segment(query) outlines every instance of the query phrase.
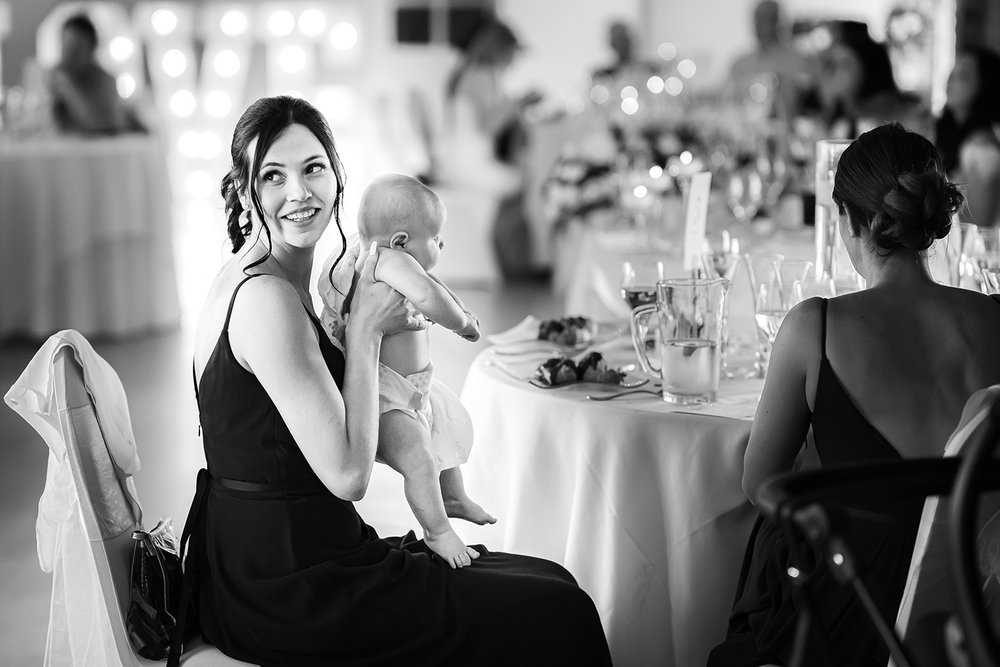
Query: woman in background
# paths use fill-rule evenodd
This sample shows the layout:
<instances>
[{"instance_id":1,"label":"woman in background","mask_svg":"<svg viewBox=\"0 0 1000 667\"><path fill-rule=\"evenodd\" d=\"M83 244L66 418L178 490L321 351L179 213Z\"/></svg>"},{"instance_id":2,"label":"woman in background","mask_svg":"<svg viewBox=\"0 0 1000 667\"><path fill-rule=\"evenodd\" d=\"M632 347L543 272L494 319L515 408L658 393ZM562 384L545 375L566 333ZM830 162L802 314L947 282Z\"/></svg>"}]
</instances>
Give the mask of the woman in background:
<instances>
[{"instance_id":1,"label":"woman in background","mask_svg":"<svg viewBox=\"0 0 1000 667\"><path fill-rule=\"evenodd\" d=\"M1000 57L995 51L981 47L964 47L957 55L954 67L948 80L946 105L936 124L936 145L941 154L944 167L954 181L965 186L968 207L972 215L972 222L984 226L996 226L1000 212L1000 144L994 127L1000 120Z\"/></svg>"},{"instance_id":2,"label":"woman in background","mask_svg":"<svg viewBox=\"0 0 1000 667\"><path fill-rule=\"evenodd\" d=\"M50 74L49 82L53 116L57 129L63 132L91 134L111 134L130 131L143 131L143 127L130 108L118 93L115 79L98 64L96 56L99 41L96 29L92 21L83 13L68 18L62 26L60 61Z\"/></svg>"},{"instance_id":3,"label":"woman in background","mask_svg":"<svg viewBox=\"0 0 1000 667\"><path fill-rule=\"evenodd\" d=\"M865 23L854 21L837 21L830 23L834 41L822 60L822 83L817 90L821 101L822 115L831 137L852 139L862 132L884 123L896 121L922 134L930 134L930 117L927 109L916 96L900 91L896 83L889 54L885 45L872 40Z\"/></svg>"},{"instance_id":4,"label":"woman in background","mask_svg":"<svg viewBox=\"0 0 1000 667\"><path fill-rule=\"evenodd\" d=\"M499 19L491 18L480 25L460 53L460 60L447 80L443 126L434 161L435 167L434 180L450 184L463 185L495 196L499 201L493 227L493 243L500 269L505 279L528 278L532 272L530 231L524 214L522 173L520 162L527 138L523 116L524 109L540 99L534 92L516 99L505 90L503 79L521 46L512 29Z\"/></svg>"},{"instance_id":5,"label":"woman in background","mask_svg":"<svg viewBox=\"0 0 1000 667\"><path fill-rule=\"evenodd\" d=\"M926 251L936 239L944 238L963 196L947 181L935 148L927 139L894 123L864 133L844 151L837 170L833 198L838 207L840 234L855 269L867 280L868 289L826 300L812 297L788 312L776 337L767 376L745 453L743 488L752 501L764 480L791 470L811 427L822 466L941 456L949 436L958 425L967 399L977 390L1000 381L1000 348L994 343L1000 330L1000 299L936 283L927 271ZM791 556L782 530L766 521L749 544L744 565L748 574L732 610L727 640L712 651L710 667L745 667L790 662L800 610L787 574L789 566L804 564ZM885 619L895 618L905 583L923 503L922 499L861 504L861 517L851 517L851 545L861 573ZM802 665L885 666L889 654L853 590L836 583L830 571L820 564L811 587L816 615Z\"/></svg>"}]
</instances>

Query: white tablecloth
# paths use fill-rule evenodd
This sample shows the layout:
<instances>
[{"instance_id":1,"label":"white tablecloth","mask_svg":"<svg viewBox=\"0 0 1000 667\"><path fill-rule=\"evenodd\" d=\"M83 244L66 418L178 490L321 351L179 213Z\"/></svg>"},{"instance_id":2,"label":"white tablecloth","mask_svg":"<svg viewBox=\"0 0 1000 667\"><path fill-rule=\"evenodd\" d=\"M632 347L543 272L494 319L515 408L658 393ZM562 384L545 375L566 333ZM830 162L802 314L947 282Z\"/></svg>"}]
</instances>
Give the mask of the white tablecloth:
<instances>
[{"instance_id":1,"label":"white tablecloth","mask_svg":"<svg viewBox=\"0 0 1000 667\"><path fill-rule=\"evenodd\" d=\"M16 334L40 337L64 328L74 328L88 336L122 336L175 326L180 316L172 243L172 202L163 147L158 139L144 135L97 139L55 138L0 144L0 338Z\"/></svg>"},{"instance_id":2,"label":"white tablecloth","mask_svg":"<svg viewBox=\"0 0 1000 667\"><path fill-rule=\"evenodd\" d=\"M469 494L500 519L496 526L483 528L455 525L465 540L498 549L544 557L564 564L593 598L601 615L616 665L703 666L711 647L723 640L753 513L741 489L743 455L762 380L724 381L717 404L690 408L669 407L656 396L643 394L601 403L586 400L585 394L608 390L592 384L545 390L517 380L491 364L492 348L475 358L461 394L475 425L475 444L470 461L463 468ZM527 359L505 366L516 374L527 373L534 362ZM627 361L627 348L613 353L612 361Z\"/></svg>"}]
</instances>

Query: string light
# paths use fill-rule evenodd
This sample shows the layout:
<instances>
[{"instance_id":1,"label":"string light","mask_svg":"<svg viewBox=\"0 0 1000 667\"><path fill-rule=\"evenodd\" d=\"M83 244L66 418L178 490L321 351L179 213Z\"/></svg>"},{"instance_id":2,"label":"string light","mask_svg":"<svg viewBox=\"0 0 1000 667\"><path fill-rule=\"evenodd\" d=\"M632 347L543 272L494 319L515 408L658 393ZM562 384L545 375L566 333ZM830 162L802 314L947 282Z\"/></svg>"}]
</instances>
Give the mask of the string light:
<instances>
[{"instance_id":1,"label":"string light","mask_svg":"<svg viewBox=\"0 0 1000 667\"><path fill-rule=\"evenodd\" d=\"M677 72L683 77L689 79L693 77L696 72L696 65L691 59L682 59L677 65Z\"/></svg>"},{"instance_id":2,"label":"string light","mask_svg":"<svg viewBox=\"0 0 1000 667\"><path fill-rule=\"evenodd\" d=\"M232 109L232 100L230 96L224 92L219 90L213 90L206 95L204 104L206 112L210 115L217 118L222 118L228 115Z\"/></svg>"},{"instance_id":3,"label":"string light","mask_svg":"<svg viewBox=\"0 0 1000 667\"><path fill-rule=\"evenodd\" d=\"M295 18L289 11L283 10L278 10L271 14L268 20L268 27L272 34L279 37L287 36L295 29Z\"/></svg>"},{"instance_id":4,"label":"string light","mask_svg":"<svg viewBox=\"0 0 1000 667\"><path fill-rule=\"evenodd\" d=\"M134 52L135 48L134 42L130 39L120 35L115 37L109 42L108 49L111 57L115 62L122 63L128 60Z\"/></svg>"},{"instance_id":5,"label":"string light","mask_svg":"<svg viewBox=\"0 0 1000 667\"><path fill-rule=\"evenodd\" d=\"M136 89L137 85L135 78L131 74L123 73L116 78L116 89L120 97L127 99L133 95Z\"/></svg>"},{"instance_id":6,"label":"string light","mask_svg":"<svg viewBox=\"0 0 1000 667\"><path fill-rule=\"evenodd\" d=\"M658 46L657 51L659 57L666 61L673 60L677 54L677 48L673 43L667 42L663 42Z\"/></svg>"},{"instance_id":7,"label":"string light","mask_svg":"<svg viewBox=\"0 0 1000 667\"><path fill-rule=\"evenodd\" d=\"M302 71L307 65L307 55L303 48L296 45L290 45L282 48L278 55L278 59L279 65L284 72L291 74Z\"/></svg>"},{"instance_id":8,"label":"string light","mask_svg":"<svg viewBox=\"0 0 1000 667\"><path fill-rule=\"evenodd\" d=\"M197 106L197 102L193 94L185 88L177 91L171 96L169 104L172 112L180 117L188 117L193 114Z\"/></svg>"},{"instance_id":9,"label":"string light","mask_svg":"<svg viewBox=\"0 0 1000 667\"><path fill-rule=\"evenodd\" d=\"M223 77L231 77L238 73L241 67L241 62L237 54L231 50L227 49L223 49L217 53L213 59L213 67L218 74Z\"/></svg>"},{"instance_id":10,"label":"string light","mask_svg":"<svg viewBox=\"0 0 1000 667\"><path fill-rule=\"evenodd\" d=\"M161 62L164 72L172 78L176 78L182 75L187 70L187 59L183 52L178 49L169 49L163 56Z\"/></svg>"},{"instance_id":11,"label":"string light","mask_svg":"<svg viewBox=\"0 0 1000 667\"><path fill-rule=\"evenodd\" d=\"M313 8L305 10L299 17L298 26L300 31L306 36L315 37L321 34L325 31L327 22L325 14L319 9Z\"/></svg>"}]
</instances>

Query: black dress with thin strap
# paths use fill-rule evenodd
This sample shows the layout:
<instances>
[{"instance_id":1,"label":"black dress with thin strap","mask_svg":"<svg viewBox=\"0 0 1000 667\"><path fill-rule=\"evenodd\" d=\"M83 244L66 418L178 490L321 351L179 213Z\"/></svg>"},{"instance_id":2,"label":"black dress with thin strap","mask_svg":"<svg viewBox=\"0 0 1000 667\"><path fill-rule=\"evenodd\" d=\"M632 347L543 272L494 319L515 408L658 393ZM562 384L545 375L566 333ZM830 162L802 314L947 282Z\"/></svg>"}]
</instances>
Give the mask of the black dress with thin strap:
<instances>
[{"instance_id":1,"label":"black dress with thin strap","mask_svg":"<svg viewBox=\"0 0 1000 667\"><path fill-rule=\"evenodd\" d=\"M769 663L788 664L793 647L798 612L786 571L790 565L803 566L801 559L793 558L783 532L771 522L759 520L745 555L740 587L730 618L726 641L714 648L707 664L711 667L751 667ZM864 579L885 618L892 624L903 593L924 499L907 499L899 501L852 505L861 512L851 512L849 543ZM877 634L868 615L854 591L835 582L828 569L820 565L812 588L814 617L803 665L840 667L885 666L889 656L887 647ZM818 455L823 466L901 459L900 454L854 405L832 367L826 353L826 299L822 305L822 357L811 424ZM812 554L807 547L795 555Z\"/></svg>"},{"instance_id":2,"label":"black dress with thin strap","mask_svg":"<svg viewBox=\"0 0 1000 667\"><path fill-rule=\"evenodd\" d=\"M196 607L204 638L232 657L264 665L438 665L611 664L608 648L596 607L562 566L537 558L485 551L471 566L454 570L413 537L382 539L360 518L353 504L331 494L312 471L275 406L257 378L237 363L228 340L229 317L238 291L248 278L234 290L223 330L196 386L208 472L199 474L201 512L193 511L188 567L193 572ZM345 360L310 312L325 363L338 386L343 386Z\"/></svg>"}]
</instances>

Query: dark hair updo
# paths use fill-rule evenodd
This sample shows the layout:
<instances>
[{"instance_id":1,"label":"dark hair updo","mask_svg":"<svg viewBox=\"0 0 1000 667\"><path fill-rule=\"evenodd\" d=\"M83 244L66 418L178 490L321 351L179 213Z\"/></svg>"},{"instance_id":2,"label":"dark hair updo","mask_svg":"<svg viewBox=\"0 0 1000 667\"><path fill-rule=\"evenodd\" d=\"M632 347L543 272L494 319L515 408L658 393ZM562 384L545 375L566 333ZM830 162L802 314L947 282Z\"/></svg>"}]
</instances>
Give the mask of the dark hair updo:
<instances>
[{"instance_id":1,"label":"dark hair updo","mask_svg":"<svg viewBox=\"0 0 1000 667\"><path fill-rule=\"evenodd\" d=\"M231 169L221 181L221 194L224 199L227 218L227 230L234 255L243 246L251 232L251 224L241 224L240 217L244 210L239 196L248 183L250 200L259 220L263 221L264 217L260 202L256 175L261 162L276 139L291 125L298 124L310 130L323 146L337 181L337 191L333 206L333 216L342 239L346 243L340 219L345 181L345 173L328 124L322 114L306 100L288 96L260 98L246 109L236 124L231 145ZM250 143L256 138L257 142L253 156L249 154ZM270 233L265 223L262 228L270 240ZM265 257L250 266L264 262Z\"/></svg>"},{"instance_id":2,"label":"dark hair updo","mask_svg":"<svg viewBox=\"0 0 1000 667\"><path fill-rule=\"evenodd\" d=\"M933 144L921 135L907 130L897 123L889 123L862 134L843 152L838 165L832 197L842 214L846 208L853 233L858 234L861 226L868 227L874 244L886 255L900 249L919 251L927 250L935 240L945 237L950 229L952 216L963 202L963 196L955 185L948 181L941 167L940 158Z\"/></svg>"}]
</instances>

